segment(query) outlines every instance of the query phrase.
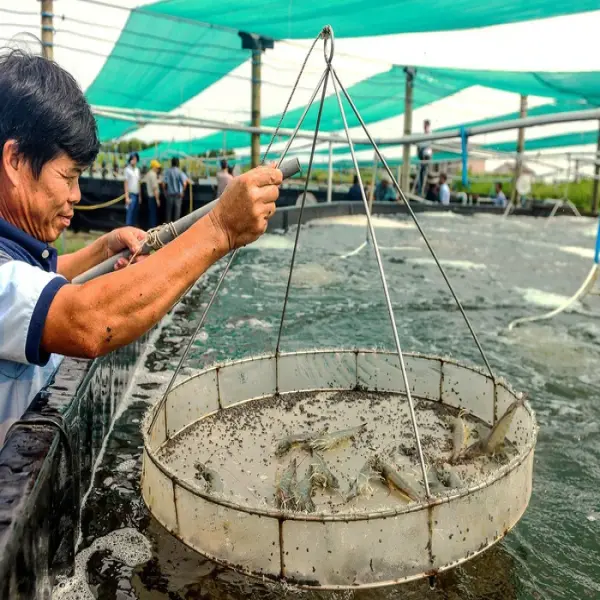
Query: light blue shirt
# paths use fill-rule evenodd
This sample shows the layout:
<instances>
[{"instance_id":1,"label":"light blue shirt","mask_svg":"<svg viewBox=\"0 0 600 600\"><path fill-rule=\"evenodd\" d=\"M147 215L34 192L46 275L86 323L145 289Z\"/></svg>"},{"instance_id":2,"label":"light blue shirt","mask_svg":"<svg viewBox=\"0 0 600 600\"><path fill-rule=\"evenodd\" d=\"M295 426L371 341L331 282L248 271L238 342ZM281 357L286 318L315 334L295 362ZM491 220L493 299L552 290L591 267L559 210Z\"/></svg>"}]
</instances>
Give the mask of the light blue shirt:
<instances>
[{"instance_id":1,"label":"light blue shirt","mask_svg":"<svg viewBox=\"0 0 600 600\"><path fill-rule=\"evenodd\" d=\"M440 203L444 205L449 205L450 203L450 189L448 184L447 183L443 183L440 187L439 195Z\"/></svg>"},{"instance_id":2,"label":"light blue shirt","mask_svg":"<svg viewBox=\"0 0 600 600\"><path fill-rule=\"evenodd\" d=\"M10 425L22 416L35 396L49 381L62 360L62 356L45 353L41 348L41 339L50 305L59 289L68 281L56 273L57 257L55 249L23 232L0 218L0 447Z\"/></svg>"},{"instance_id":3,"label":"light blue shirt","mask_svg":"<svg viewBox=\"0 0 600 600\"><path fill-rule=\"evenodd\" d=\"M497 194L494 200L494 204L497 206L506 207L507 200L505 195L501 189Z\"/></svg>"}]
</instances>

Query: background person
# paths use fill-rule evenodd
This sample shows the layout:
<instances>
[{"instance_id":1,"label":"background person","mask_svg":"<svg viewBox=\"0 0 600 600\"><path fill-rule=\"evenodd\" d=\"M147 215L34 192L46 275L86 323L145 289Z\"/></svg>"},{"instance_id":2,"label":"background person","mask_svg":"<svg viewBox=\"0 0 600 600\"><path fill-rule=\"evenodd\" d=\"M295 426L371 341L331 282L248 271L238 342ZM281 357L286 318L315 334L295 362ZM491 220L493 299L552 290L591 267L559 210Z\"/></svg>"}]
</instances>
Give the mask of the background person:
<instances>
[{"instance_id":1,"label":"background person","mask_svg":"<svg viewBox=\"0 0 600 600\"><path fill-rule=\"evenodd\" d=\"M146 190L148 201L148 228L152 228L158 226L158 209L160 206L160 190L159 186L158 173L161 167L160 161L152 160L150 164L150 168L145 177L144 181L146 186Z\"/></svg>"},{"instance_id":2,"label":"background person","mask_svg":"<svg viewBox=\"0 0 600 600\"><path fill-rule=\"evenodd\" d=\"M439 179L440 184L439 191L439 200L442 205L450 205L450 189L449 185L447 181L447 176L445 173L441 173Z\"/></svg>"},{"instance_id":3,"label":"background person","mask_svg":"<svg viewBox=\"0 0 600 600\"><path fill-rule=\"evenodd\" d=\"M495 190L494 205L504 208L506 207L507 201L506 197L503 191L503 186L502 182L497 182L495 185Z\"/></svg>"},{"instance_id":4,"label":"background person","mask_svg":"<svg viewBox=\"0 0 600 600\"><path fill-rule=\"evenodd\" d=\"M426 141L417 145L417 155L420 162L418 167L417 180L416 194L422 196L423 191L433 154L432 146L430 141ZM431 133L431 124L429 120L425 120L423 123L423 130L425 134Z\"/></svg>"},{"instance_id":5,"label":"background person","mask_svg":"<svg viewBox=\"0 0 600 600\"><path fill-rule=\"evenodd\" d=\"M347 199L353 201L358 201L362 200L362 195L358 175L354 175L353 180L353 184L350 188L348 192Z\"/></svg>"},{"instance_id":6,"label":"background person","mask_svg":"<svg viewBox=\"0 0 600 600\"><path fill-rule=\"evenodd\" d=\"M125 180L124 181L124 186L126 209L126 225L135 225L137 221L140 193L140 171L137 165L139 161L139 154L135 152L129 156L128 163L124 171Z\"/></svg>"},{"instance_id":7,"label":"background person","mask_svg":"<svg viewBox=\"0 0 600 600\"><path fill-rule=\"evenodd\" d=\"M228 166L228 161L223 159L220 163L221 169L217 172L216 176L217 182L217 186L216 197L220 197L229 183L233 180L233 173L229 171Z\"/></svg>"},{"instance_id":8,"label":"background person","mask_svg":"<svg viewBox=\"0 0 600 600\"><path fill-rule=\"evenodd\" d=\"M189 184L188 177L179 169L179 160L176 156L171 159L171 167L166 170L164 174L164 183L166 195L166 221L170 222L178 220L181 215L182 202L186 189Z\"/></svg>"}]
</instances>

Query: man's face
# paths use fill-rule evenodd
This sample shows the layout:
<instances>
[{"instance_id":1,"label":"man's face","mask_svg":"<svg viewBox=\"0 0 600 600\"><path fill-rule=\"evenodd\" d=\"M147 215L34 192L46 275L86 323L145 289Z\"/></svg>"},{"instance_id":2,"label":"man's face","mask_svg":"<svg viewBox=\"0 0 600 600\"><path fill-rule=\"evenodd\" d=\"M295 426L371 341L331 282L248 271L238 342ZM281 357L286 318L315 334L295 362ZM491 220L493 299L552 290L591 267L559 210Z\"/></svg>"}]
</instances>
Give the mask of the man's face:
<instances>
[{"instance_id":1,"label":"man's face","mask_svg":"<svg viewBox=\"0 0 600 600\"><path fill-rule=\"evenodd\" d=\"M16 211L19 216L19 221L24 221L28 232L41 241L53 243L69 225L74 212L74 205L80 202L81 196L79 185L79 179L82 169L78 166L65 154L61 154L58 158L51 160L44 165L38 179L35 179L28 164L24 164L16 191L16 199L19 206L11 206L11 212Z\"/></svg>"},{"instance_id":2,"label":"man's face","mask_svg":"<svg viewBox=\"0 0 600 600\"><path fill-rule=\"evenodd\" d=\"M430 131L430 124L426 122L424 124L424 131L425 133L429 133Z\"/></svg>"}]
</instances>

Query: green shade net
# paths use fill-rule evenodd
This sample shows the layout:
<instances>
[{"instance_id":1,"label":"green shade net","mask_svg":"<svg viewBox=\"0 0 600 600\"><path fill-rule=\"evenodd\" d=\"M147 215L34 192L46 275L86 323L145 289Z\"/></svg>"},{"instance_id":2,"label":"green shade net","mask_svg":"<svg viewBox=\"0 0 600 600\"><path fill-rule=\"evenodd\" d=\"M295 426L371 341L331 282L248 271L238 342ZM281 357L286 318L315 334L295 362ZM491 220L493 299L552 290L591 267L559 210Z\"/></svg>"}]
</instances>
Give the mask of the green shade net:
<instances>
[{"instance_id":1,"label":"green shade net","mask_svg":"<svg viewBox=\"0 0 600 600\"><path fill-rule=\"evenodd\" d=\"M404 106L404 81L405 75L402 67L394 67L390 70L376 75L351 86L348 91L365 122L372 123L402 114ZM196 154L200 155L208 151L225 147L234 148L249 146L250 138L249 133L227 132L225 139L223 133L219 132L202 138L186 141L158 144L158 154L168 151L182 151L191 155ZM413 107L418 108L457 92L462 85L449 81L436 84L425 82L420 87L415 87L413 95ZM344 129L336 96L332 95L325 98L320 130L329 132ZM301 107L288 112L281 127L294 129L306 107ZM314 103L303 122L302 130L310 131L315 129L317 114L317 103ZM343 99L346 116L349 127L357 127L359 123L347 102ZM262 119L262 125L266 127L276 127L282 115L278 114ZM261 135L261 144L267 144L271 136ZM149 157L153 156L154 149L149 149L144 156Z\"/></svg>"},{"instance_id":2,"label":"green shade net","mask_svg":"<svg viewBox=\"0 0 600 600\"><path fill-rule=\"evenodd\" d=\"M598 131L587 131L585 132L574 132L549 136L533 139L525 140L525 151L536 151L561 147L579 146L583 145L596 144L598 137ZM480 146L484 149L494 150L500 152L516 152L516 141L509 141L507 142L492 143Z\"/></svg>"},{"instance_id":3,"label":"green shade net","mask_svg":"<svg viewBox=\"0 0 600 600\"><path fill-rule=\"evenodd\" d=\"M188 23L156 18L133 10L115 46L98 75L86 92L87 99L92 105L153 110L164 112L173 110L231 72L248 58L248 52L241 50L239 37L234 33L213 29L200 28ZM101 140L112 140L140 126L134 123L98 117L98 123Z\"/></svg>"},{"instance_id":4,"label":"green shade net","mask_svg":"<svg viewBox=\"0 0 600 600\"><path fill-rule=\"evenodd\" d=\"M571 72L538 74L525 72L427 68L417 66L414 87L413 108L419 108L474 85L481 85L503 91L553 98L557 98L557 102L531 109L527 114L536 116L579 110L600 106L600 72ZM402 67L394 66L389 71L375 75L352 86L348 90L366 123L371 124L403 114L405 73ZM159 153L167 149L184 150L190 154L202 154L212 149L248 147L249 143L249 134L229 132L224 145L222 132L185 142L176 142L159 145ZM343 128L335 95L325 99L321 131L339 131ZM485 125L518 118L519 114L515 112L448 127ZM303 108L288 112L283 126L293 128L302 114ZM302 128L309 131L314 128L317 109L313 106ZM347 104L345 107L349 126L354 127L359 125ZM280 114L263 119L263 125L273 127L278 123ZM347 153L347 148L334 148L334 155ZM268 143L268 136L261 136L261 144ZM357 146L357 151L368 149L370 146ZM328 149L319 149L318 154L328 153Z\"/></svg>"},{"instance_id":5,"label":"green shade net","mask_svg":"<svg viewBox=\"0 0 600 600\"><path fill-rule=\"evenodd\" d=\"M599 8L597 0L539 0L526 3L521 0L493 0L484 4L470 0L436 0L435 9L420 0L384 0L374 8L371 2L335 0L315 4L311 2L282 3L269 0L258 9L254 0L242 0L233 7L212 1L169 0L134 10L104 66L87 92L88 100L94 105L171 111L209 87L249 58L249 51L243 49L236 30L251 31L275 38L314 38L325 23L330 22L340 36L367 36L406 32L462 29L581 12ZM513 74L510 82L504 81L501 88L521 93L567 97L598 98L598 86L593 77L587 81L586 74ZM447 85L458 90L476 84L496 87L497 74L489 71L419 69L420 85L440 86ZM139 124L99 117L100 138L104 141L114 139L138 128ZM377 121L401 113L397 110L392 114L374 97L375 110L381 109ZM334 124L325 118L324 130L335 130ZM429 102L444 96L439 94Z\"/></svg>"},{"instance_id":6,"label":"green shade net","mask_svg":"<svg viewBox=\"0 0 600 600\"><path fill-rule=\"evenodd\" d=\"M277 39L290 38L314 38L326 24L331 24L338 36L349 37L381 35L399 33L454 30L472 28L544 18L599 9L598 0L486 0L435 0L434 4L418 0L380 0L376 4L368 0L327 0L316 2L310 0L298 1L265 0L259 3L254 0L238 0L233 4L208 0L167 0L148 6L146 10L182 18L196 20L228 28L256 33Z\"/></svg>"}]
</instances>

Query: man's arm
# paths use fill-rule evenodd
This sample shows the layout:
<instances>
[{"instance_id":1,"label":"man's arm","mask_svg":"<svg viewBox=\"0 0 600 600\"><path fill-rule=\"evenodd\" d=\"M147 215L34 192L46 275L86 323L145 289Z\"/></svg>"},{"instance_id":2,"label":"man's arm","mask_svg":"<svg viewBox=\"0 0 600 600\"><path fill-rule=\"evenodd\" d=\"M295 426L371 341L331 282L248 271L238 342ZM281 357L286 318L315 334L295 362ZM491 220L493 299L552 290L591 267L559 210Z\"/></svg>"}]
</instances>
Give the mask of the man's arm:
<instances>
[{"instance_id":1,"label":"man's arm","mask_svg":"<svg viewBox=\"0 0 600 600\"><path fill-rule=\"evenodd\" d=\"M116 272L99 277L82 285L63 285L56 293L48 310L43 330L41 347L44 352L91 358L103 355L135 340L160 320L195 281L216 261L233 248L243 246L257 239L266 229L268 218L273 214L282 176L280 171L270 168L258 168L237 179L212 211L176 239L144 261Z\"/></svg>"},{"instance_id":2,"label":"man's arm","mask_svg":"<svg viewBox=\"0 0 600 600\"><path fill-rule=\"evenodd\" d=\"M119 252L126 247L133 253L138 249L138 245L145 238L145 232L134 227L124 227L103 235L84 248L70 254L62 255L58 258L57 272L70 281L82 273L95 266Z\"/></svg>"}]
</instances>

